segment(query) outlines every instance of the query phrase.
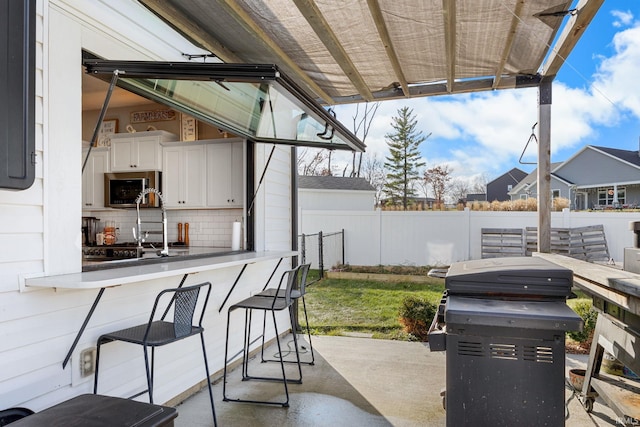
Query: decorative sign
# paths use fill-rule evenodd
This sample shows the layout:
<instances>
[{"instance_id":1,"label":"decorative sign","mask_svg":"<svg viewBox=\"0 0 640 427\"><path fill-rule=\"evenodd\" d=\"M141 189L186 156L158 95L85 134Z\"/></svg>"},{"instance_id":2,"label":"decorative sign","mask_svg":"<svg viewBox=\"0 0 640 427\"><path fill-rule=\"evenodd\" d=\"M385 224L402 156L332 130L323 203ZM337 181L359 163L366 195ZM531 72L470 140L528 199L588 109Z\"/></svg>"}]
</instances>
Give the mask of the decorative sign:
<instances>
[{"instance_id":1,"label":"decorative sign","mask_svg":"<svg viewBox=\"0 0 640 427\"><path fill-rule=\"evenodd\" d=\"M118 132L118 119L108 119L103 121L100 130L98 134L96 146L100 146L104 147L106 146L110 146L111 142L111 135Z\"/></svg>"},{"instance_id":2,"label":"decorative sign","mask_svg":"<svg viewBox=\"0 0 640 427\"><path fill-rule=\"evenodd\" d=\"M175 120L177 113L173 110L169 109L167 110L162 110L140 111L131 113L131 123L140 123L162 121L166 121Z\"/></svg>"},{"instance_id":3,"label":"decorative sign","mask_svg":"<svg viewBox=\"0 0 640 427\"><path fill-rule=\"evenodd\" d=\"M181 141L194 141L198 139L197 130L197 121L194 117L187 115L183 113L181 116L181 130L180 137Z\"/></svg>"}]
</instances>

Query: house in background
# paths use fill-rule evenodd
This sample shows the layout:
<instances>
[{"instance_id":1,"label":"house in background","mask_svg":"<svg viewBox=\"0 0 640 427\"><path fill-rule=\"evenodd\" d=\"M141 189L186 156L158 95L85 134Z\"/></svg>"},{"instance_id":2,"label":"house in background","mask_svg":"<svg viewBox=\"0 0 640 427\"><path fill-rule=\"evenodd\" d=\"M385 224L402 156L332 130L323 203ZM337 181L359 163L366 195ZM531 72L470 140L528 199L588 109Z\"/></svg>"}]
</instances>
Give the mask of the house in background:
<instances>
[{"instance_id":1,"label":"house in background","mask_svg":"<svg viewBox=\"0 0 640 427\"><path fill-rule=\"evenodd\" d=\"M571 208L576 210L614 208L640 205L640 152L635 150L625 150L587 145L566 161L551 164L551 185L552 197L562 197L571 200ZM537 170L535 170L509 192L512 200L522 198L537 197Z\"/></svg>"},{"instance_id":2,"label":"house in background","mask_svg":"<svg viewBox=\"0 0 640 427\"><path fill-rule=\"evenodd\" d=\"M485 193L470 193L466 195L465 202L484 201L488 200L487 199L487 194Z\"/></svg>"},{"instance_id":3,"label":"house in background","mask_svg":"<svg viewBox=\"0 0 640 427\"><path fill-rule=\"evenodd\" d=\"M536 168L509 191L510 200L525 199L531 197L536 198L538 197L537 188L537 168ZM556 169L562 165L562 162L551 163L551 192L553 198L561 197L569 199L571 198L570 189L572 184L566 181L554 173Z\"/></svg>"},{"instance_id":4,"label":"house in background","mask_svg":"<svg viewBox=\"0 0 640 427\"><path fill-rule=\"evenodd\" d=\"M372 211L375 207L375 189L365 178L351 177L319 176L298 176L298 203L301 210L361 210Z\"/></svg>"},{"instance_id":5,"label":"house in background","mask_svg":"<svg viewBox=\"0 0 640 427\"><path fill-rule=\"evenodd\" d=\"M527 177L527 173L517 168L514 168L486 184L486 196L485 200L490 202L495 201L506 201L511 200L509 193L512 189L526 177ZM467 201L469 201L469 196L467 196Z\"/></svg>"}]
</instances>

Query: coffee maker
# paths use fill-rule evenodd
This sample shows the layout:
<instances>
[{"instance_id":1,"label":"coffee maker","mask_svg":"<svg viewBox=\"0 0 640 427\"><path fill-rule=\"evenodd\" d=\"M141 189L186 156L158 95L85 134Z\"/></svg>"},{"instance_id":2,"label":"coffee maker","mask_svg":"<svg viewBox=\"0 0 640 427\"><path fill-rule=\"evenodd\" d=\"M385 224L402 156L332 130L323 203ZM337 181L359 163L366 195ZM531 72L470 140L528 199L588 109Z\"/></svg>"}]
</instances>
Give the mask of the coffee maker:
<instances>
[{"instance_id":1,"label":"coffee maker","mask_svg":"<svg viewBox=\"0 0 640 427\"><path fill-rule=\"evenodd\" d=\"M99 223L99 219L95 217L82 217L82 226L83 246L96 246L96 234L98 231Z\"/></svg>"}]
</instances>

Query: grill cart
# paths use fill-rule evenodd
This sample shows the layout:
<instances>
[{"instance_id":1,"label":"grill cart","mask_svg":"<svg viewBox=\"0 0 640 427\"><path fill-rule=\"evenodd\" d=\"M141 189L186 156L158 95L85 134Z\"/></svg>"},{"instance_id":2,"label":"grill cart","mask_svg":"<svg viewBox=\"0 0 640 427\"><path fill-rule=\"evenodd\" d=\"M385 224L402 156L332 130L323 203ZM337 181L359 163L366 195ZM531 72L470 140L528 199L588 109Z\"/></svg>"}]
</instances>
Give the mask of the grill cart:
<instances>
[{"instance_id":1,"label":"grill cart","mask_svg":"<svg viewBox=\"0 0 640 427\"><path fill-rule=\"evenodd\" d=\"M565 301L572 288L572 271L539 258L517 257L478 260L463 262L452 265L445 279L446 291L434 322L436 326L429 339L432 350L446 350L446 386L445 399L447 426L463 426L564 425L565 375L565 332L582 328L582 319L567 306Z\"/></svg>"}]
</instances>

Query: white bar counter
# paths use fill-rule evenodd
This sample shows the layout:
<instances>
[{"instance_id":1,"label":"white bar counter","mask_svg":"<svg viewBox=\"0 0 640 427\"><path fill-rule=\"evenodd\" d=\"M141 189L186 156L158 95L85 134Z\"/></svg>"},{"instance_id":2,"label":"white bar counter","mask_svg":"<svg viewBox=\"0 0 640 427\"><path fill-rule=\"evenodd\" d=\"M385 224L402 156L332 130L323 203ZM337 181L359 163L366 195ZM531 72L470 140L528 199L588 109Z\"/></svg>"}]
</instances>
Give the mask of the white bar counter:
<instances>
[{"instance_id":1,"label":"white bar counter","mask_svg":"<svg viewBox=\"0 0 640 427\"><path fill-rule=\"evenodd\" d=\"M118 286L144 281L219 269L265 261L290 257L299 255L297 251L264 251L262 252L246 252L233 254L205 256L194 258L169 257L166 261L155 263L144 264L144 259L139 265L128 265L117 268L31 278L25 279L25 286L30 287L72 289L94 289ZM138 260L131 260L132 264Z\"/></svg>"}]
</instances>

